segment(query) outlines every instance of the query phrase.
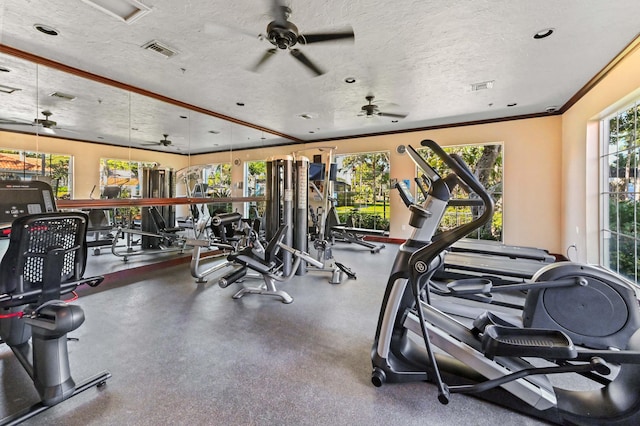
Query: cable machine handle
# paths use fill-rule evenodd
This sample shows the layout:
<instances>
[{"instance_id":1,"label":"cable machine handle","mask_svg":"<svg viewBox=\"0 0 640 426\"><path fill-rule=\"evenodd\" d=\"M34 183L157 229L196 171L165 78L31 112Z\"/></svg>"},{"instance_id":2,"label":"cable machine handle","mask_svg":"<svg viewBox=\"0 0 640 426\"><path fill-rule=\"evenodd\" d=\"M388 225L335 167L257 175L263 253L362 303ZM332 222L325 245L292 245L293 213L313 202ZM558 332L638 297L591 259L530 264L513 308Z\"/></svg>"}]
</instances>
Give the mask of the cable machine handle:
<instances>
[{"instance_id":1,"label":"cable machine handle","mask_svg":"<svg viewBox=\"0 0 640 426\"><path fill-rule=\"evenodd\" d=\"M423 183L426 178L427 177L423 174L421 178L417 177L414 178L415 181L418 188L422 194L425 199L428 197L428 191L424 184Z\"/></svg>"}]
</instances>

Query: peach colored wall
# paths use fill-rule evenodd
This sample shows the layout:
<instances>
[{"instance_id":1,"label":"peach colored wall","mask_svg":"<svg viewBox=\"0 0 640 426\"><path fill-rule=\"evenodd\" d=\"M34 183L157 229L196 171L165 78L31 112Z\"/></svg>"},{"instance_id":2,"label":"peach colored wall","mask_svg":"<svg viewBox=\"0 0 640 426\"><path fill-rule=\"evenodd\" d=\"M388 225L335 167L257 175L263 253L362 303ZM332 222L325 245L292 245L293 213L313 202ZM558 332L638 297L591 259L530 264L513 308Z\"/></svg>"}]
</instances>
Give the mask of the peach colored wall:
<instances>
[{"instance_id":1,"label":"peach colored wall","mask_svg":"<svg viewBox=\"0 0 640 426\"><path fill-rule=\"evenodd\" d=\"M598 199L599 185L599 166L598 162L599 150L599 119L621 107L640 95L640 50L636 50L615 67L608 75L566 112L562 115L562 184L561 188L562 210L562 227L561 244L564 248L576 243L577 255L574 260L592 263L599 263L599 203Z\"/></svg>"},{"instance_id":2,"label":"peach colored wall","mask_svg":"<svg viewBox=\"0 0 640 426\"><path fill-rule=\"evenodd\" d=\"M422 132L405 133L391 136L366 137L327 143L319 143L202 155L189 157L111 146L5 132L0 132L0 147L74 155L74 198L88 198L92 188L99 183L98 164L100 158L119 158L140 161L155 161L166 167L177 170L190 164L199 164L240 161L241 165L232 167L233 183L242 182L245 161L264 160L272 156L301 151L309 157L318 152L314 147L335 145L337 154L377 151L390 151L391 177L399 179L413 179L414 165L406 154L397 154L395 148L400 144L418 146L421 140L430 138L444 146L469 144L502 143L504 148L504 239L506 243L542 247L556 253L561 250L560 230L561 222L559 182L561 174L561 142L561 118L556 115L551 117L460 127ZM410 235L411 229L407 224L409 215L396 192L391 195L392 218L390 235L395 238L404 238ZM241 196L243 191L234 186L232 195Z\"/></svg>"},{"instance_id":3,"label":"peach colored wall","mask_svg":"<svg viewBox=\"0 0 640 426\"><path fill-rule=\"evenodd\" d=\"M407 154L396 154L395 148L400 144L418 146L421 140L429 138L444 146L470 144L502 143L504 148L504 243L541 247L557 253L560 249L560 223L561 131L561 119L558 115L541 118L459 127L430 131L405 133L389 136L366 137L346 140L243 151L232 153L211 154L192 156L192 164L200 164L226 162L263 160L275 155L305 150L303 154L310 157L315 153L312 147L335 146L337 154L379 151L390 151L391 178L413 179L415 167ZM391 237L402 238L409 236L412 229L407 225L409 215L396 192L392 192L391 201L392 218L390 233ZM243 178L243 166L232 166L232 178L235 183Z\"/></svg>"}]
</instances>

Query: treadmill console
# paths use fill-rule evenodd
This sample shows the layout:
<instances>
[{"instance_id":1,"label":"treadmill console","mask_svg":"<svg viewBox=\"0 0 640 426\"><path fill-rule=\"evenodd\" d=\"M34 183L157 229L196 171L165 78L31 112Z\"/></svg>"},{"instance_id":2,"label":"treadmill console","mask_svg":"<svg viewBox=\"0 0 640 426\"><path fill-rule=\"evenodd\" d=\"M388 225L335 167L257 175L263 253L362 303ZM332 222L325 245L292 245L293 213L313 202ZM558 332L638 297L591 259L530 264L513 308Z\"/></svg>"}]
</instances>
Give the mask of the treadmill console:
<instances>
[{"instance_id":1,"label":"treadmill console","mask_svg":"<svg viewBox=\"0 0 640 426\"><path fill-rule=\"evenodd\" d=\"M11 224L16 218L29 214L52 212L56 211L56 207L52 189L50 185L44 182L38 181L0 181L0 226L10 228Z\"/></svg>"}]
</instances>

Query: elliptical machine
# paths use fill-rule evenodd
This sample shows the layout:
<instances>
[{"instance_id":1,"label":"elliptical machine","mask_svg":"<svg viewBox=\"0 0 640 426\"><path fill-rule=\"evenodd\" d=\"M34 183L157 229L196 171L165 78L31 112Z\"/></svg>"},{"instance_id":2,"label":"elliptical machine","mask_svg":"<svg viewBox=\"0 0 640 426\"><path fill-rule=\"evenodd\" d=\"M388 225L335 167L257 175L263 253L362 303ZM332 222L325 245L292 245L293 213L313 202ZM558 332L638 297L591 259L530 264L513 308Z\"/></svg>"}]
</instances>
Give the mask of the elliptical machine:
<instances>
[{"instance_id":1,"label":"elliptical machine","mask_svg":"<svg viewBox=\"0 0 640 426\"><path fill-rule=\"evenodd\" d=\"M477 318L471 328L431 305L428 282L443 260L443 249L492 219L493 203L490 196L459 157L446 154L434 141L421 142L446 163L484 202L485 209L481 216L469 223L443 233L431 243L432 231L421 226L432 215L439 219L427 221L431 227L438 222L446 206L434 190L424 206L411 205L411 224L415 229L413 237L400 247L385 292L372 351L372 382L376 387L388 382L428 381L438 385L438 400L448 404L452 393L468 393L507 407L557 424L592 425L607 423L617 425L640 423L640 321L640 315L633 285L620 277L597 267L568 262L562 262L543 267L530 283L516 284L517 288L527 290L521 325L501 320L499 313L489 312ZM589 390L571 390L552 384L548 376L560 373L579 373L588 383ZM490 285L483 281L476 284L467 282L465 292L490 292ZM412 159L428 173L432 170L412 147L407 147ZM429 176L437 182L439 176Z\"/></svg>"}]
</instances>

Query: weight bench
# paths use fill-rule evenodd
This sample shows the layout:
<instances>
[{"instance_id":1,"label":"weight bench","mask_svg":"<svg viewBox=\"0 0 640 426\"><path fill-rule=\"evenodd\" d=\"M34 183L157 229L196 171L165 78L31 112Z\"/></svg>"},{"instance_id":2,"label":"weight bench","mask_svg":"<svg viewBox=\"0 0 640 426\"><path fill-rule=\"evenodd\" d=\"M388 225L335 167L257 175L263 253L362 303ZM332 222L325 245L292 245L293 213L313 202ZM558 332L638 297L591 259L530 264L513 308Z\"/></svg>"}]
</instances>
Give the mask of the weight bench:
<instances>
[{"instance_id":1,"label":"weight bench","mask_svg":"<svg viewBox=\"0 0 640 426\"><path fill-rule=\"evenodd\" d=\"M298 269L301 261L303 260L319 268L323 267L322 263L316 260L307 253L291 248L283 243L288 226L282 225L265 247L263 256L251 247L247 247L240 251L229 255L227 259L242 266L219 280L219 287L224 288L245 277L248 269L258 272L264 278L264 285L257 287L243 287L232 297L237 300L247 294L260 294L280 298L283 303L288 304L293 302L293 298L285 291L276 289L275 282L286 282L290 280ZM288 275L282 274L282 262L276 257L280 249L290 252L295 259Z\"/></svg>"},{"instance_id":2,"label":"weight bench","mask_svg":"<svg viewBox=\"0 0 640 426\"><path fill-rule=\"evenodd\" d=\"M149 213L159 235L160 235L171 242L175 242L180 237L176 234L185 230L186 229L182 227L168 227L164 219L156 207L152 206L149 209Z\"/></svg>"},{"instance_id":3,"label":"weight bench","mask_svg":"<svg viewBox=\"0 0 640 426\"><path fill-rule=\"evenodd\" d=\"M387 231L362 228L356 228L347 224L340 223L336 208L332 206L329 211L326 220L326 228L329 232L329 234L332 244L336 241L358 244L369 249L373 253L379 253L380 250L385 247L384 244L380 245L374 244L363 239L363 235L389 236Z\"/></svg>"},{"instance_id":4,"label":"weight bench","mask_svg":"<svg viewBox=\"0 0 640 426\"><path fill-rule=\"evenodd\" d=\"M103 277L82 278L86 262L87 247L85 242L88 217L83 213L62 213L54 212L22 216L13 221L8 249L0 263L0 339L8 345L31 378L41 401L23 411L1 420L0 424L14 424L25 420L93 386L102 386L112 374L103 372L77 385L71 377L67 344L67 333L76 330L84 321L84 312L79 306L67 304L59 298L70 293L83 283L94 287L102 282Z\"/></svg>"}]
</instances>

